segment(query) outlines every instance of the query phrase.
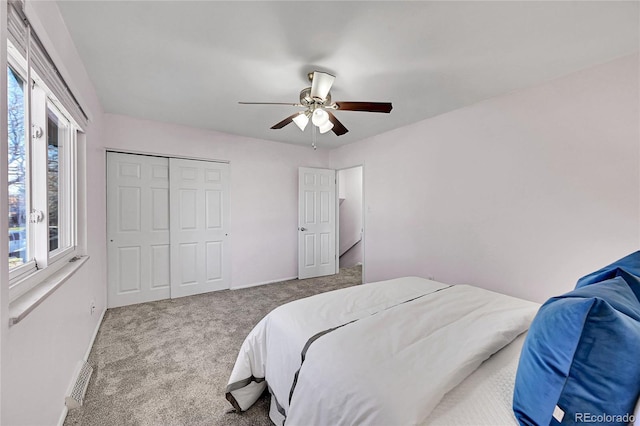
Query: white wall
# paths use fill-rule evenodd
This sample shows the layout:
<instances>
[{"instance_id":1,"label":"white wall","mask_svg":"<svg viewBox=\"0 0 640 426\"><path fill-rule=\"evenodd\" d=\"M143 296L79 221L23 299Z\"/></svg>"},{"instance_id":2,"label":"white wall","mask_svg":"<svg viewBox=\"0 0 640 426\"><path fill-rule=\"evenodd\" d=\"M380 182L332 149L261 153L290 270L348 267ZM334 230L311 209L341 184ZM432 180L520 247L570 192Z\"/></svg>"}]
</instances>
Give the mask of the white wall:
<instances>
[{"instance_id":1,"label":"white wall","mask_svg":"<svg viewBox=\"0 0 640 426\"><path fill-rule=\"evenodd\" d=\"M105 114L105 146L110 149L153 153L171 156L186 156L230 161L230 180L231 276L232 288L247 286L297 277L298 166L328 167L329 151L319 148L315 152L310 146L297 146L254 139L176 125L143 120L117 115Z\"/></svg>"},{"instance_id":2,"label":"white wall","mask_svg":"<svg viewBox=\"0 0 640 426\"><path fill-rule=\"evenodd\" d=\"M339 264L340 268L349 268L359 264L361 265L363 262L363 251L364 245L362 240L357 243L348 251L339 258Z\"/></svg>"},{"instance_id":3,"label":"white wall","mask_svg":"<svg viewBox=\"0 0 640 426\"><path fill-rule=\"evenodd\" d=\"M362 261L362 245L354 246L361 240L362 236L361 232L363 226L362 219L363 215L362 206L362 186L363 170L361 166L338 170L339 199L340 197L339 212L339 253L341 257L347 250L351 249L348 258L340 258L340 267L350 267Z\"/></svg>"},{"instance_id":4,"label":"white wall","mask_svg":"<svg viewBox=\"0 0 640 426\"><path fill-rule=\"evenodd\" d=\"M57 422L63 410L65 396L77 364L84 356L97 325L100 314L106 307L106 283L104 221L104 191L98 186L104 183L101 145L102 121L102 110L92 85L77 54L55 3L51 2L28 2L27 13L37 32L68 83L89 114L91 121L86 130L86 161L91 165L87 174L88 195L86 202L88 211L87 234L87 251L91 258L82 268L22 321L8 329L6 297L3 292L2 315L3 349L2 366L2 408L0 424L6 425L51 425ZM96 302L96 313L91 316L89 307L92 300ZM6 283L8 278L3 267L2 284ZM6 177L6 168L1 168L2 174Z\"/></svg>"},{"instance_id":5,"label":"white wall","mask_svg":"<svg viewBox=\"0 0 640 426\"><path fill-rule=\"evenodd\" d=\"M492 99L331 151L331 168L365 164L365 270L368 282L405 275L433 276L438 280L451 283L468 283L538 301L573 288L578 277L639 248L640 216L638 55L623 58L531 88Z\"/></svg>"}]
</instances>

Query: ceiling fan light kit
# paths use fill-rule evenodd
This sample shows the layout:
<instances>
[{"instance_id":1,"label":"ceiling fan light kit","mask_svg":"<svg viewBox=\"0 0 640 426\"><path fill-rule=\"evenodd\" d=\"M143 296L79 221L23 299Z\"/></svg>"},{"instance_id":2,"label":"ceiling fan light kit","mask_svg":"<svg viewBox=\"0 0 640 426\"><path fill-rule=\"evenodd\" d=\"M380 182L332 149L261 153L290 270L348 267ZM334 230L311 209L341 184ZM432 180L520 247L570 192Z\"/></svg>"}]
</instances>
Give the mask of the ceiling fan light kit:
<instances>
[{"instance_id":1,"label":"ceiling fan light kit","mask_svg":"<svg viewBox=\"0 0 640 426\"><path fill-rule=\"evenodd\" d=\"M312 123L318 127L320 127L327 123L329 121L329 117L327 112L324 109L320 108L316 108L313 112L312 119Z\"/></svg>"},{"instance_id":2,"label":"ceiling fan light kit","mask_svg":"<svg viewBox=\"0 0 640 426\"><path fill-rule=\"evenodd\" d=\"M240 102L240 104L253 104L288 105L306 108L305 111L293 114L270 128L273 129L280 129L293 121L303 132L310 120L322 135L331 130L339 137L349 131L334 115L331 110L359 111L385 113L390 113L393 104L386 102L332 102L330 90L336 77L326 72L315 71L307 74L312 86L305 88L300 92L300 103ZM315 149L315 137L312 145ZM315 127L313 134L315 135Z\"/></svg>"},{"instance_id":3,"label":"ceiling fan light kit","mask_svg":"<svg viewBox=\"0 0 640 426\"><path fill-rule=\"evenodd\" d=\"M323 134L329 131L330 129L331 131L334 126L333 123L332 123L328 121L327 122L320 126L317 126L319 130L320 133Z\"/></svg>"},{"instance_id":4,"label":"ceiling fan light kit","mask_svg":"<svg viewBox=\"0 0 640 426\"><path fill-rule=\"evenodd\" d=\"M309 117L306 112L300 112L297 116L293 118L293 122L299 127L301 131L304 131L309 121Z\"/></svg>"}]
</instances>

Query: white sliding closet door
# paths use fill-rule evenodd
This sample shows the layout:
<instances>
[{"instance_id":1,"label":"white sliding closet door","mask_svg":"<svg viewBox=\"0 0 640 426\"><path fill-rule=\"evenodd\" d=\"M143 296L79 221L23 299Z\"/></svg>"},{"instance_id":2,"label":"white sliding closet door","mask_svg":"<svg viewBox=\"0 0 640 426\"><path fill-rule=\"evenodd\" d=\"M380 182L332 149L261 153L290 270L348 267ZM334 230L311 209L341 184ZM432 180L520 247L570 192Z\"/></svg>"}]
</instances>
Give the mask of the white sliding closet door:
<instances>
[{"instance_id":1,"label":"white sliding closet door","mask_svg":"<svg viewBox=\"0 0 640 426\"><path fill-rule=\"evenodd\" d=\"M170 209L171 267L171 297L173 298L230 288L230 262L228 242L229 214L229 164L170 158Z\"/></svg>"},{"instance_id":2,"label":"white sliding closet door","mask_svg":"<svg viewBox=\"0 0 640 426\"><path fill-rule=\"evenodd\" d=\"M170 294L169 172L169 160L166 158L107 152L107 233L108 255L108 307L114 307L168 298Z\"/></svg>"}]
</instances>

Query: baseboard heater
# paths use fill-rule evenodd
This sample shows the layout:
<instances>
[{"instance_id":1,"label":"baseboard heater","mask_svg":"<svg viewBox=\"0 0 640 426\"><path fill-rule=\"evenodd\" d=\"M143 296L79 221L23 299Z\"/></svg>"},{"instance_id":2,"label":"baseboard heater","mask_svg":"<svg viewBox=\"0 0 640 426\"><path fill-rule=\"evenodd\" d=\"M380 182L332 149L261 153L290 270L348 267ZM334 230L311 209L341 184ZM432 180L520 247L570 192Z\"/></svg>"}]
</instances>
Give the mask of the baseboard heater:
<instances>
[{"instance_id":1,"label":"baseboard heater","mask_svg":"<svg viewBox=\"0 0 640 426\"><path fill-rule=\"evenodd\" d=\"M70 396L65 397L65 403L69 410L82 406L85 394L93 371L93 368L85 361L83 361L80 366L76 381L74 385Z\"/></svg>"}]
</instances>

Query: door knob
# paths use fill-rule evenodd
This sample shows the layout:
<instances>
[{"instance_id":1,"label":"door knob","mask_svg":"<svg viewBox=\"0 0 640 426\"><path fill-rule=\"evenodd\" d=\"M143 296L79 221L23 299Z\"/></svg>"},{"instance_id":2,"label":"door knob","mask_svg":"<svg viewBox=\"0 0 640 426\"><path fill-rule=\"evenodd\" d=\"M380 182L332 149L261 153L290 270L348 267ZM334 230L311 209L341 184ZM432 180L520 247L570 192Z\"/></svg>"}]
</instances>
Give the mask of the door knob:
<instances>
[{"instance_id":1,"label":"door knob","mask_svg":"<svg viewBox=\"0 0 640 426\"><path fill-rule=\"evenodd\" d=\"M300 226L299 230L305 232L303 231L307 231L307 228L301 227Z\"/></svg>"}]
</instances>

